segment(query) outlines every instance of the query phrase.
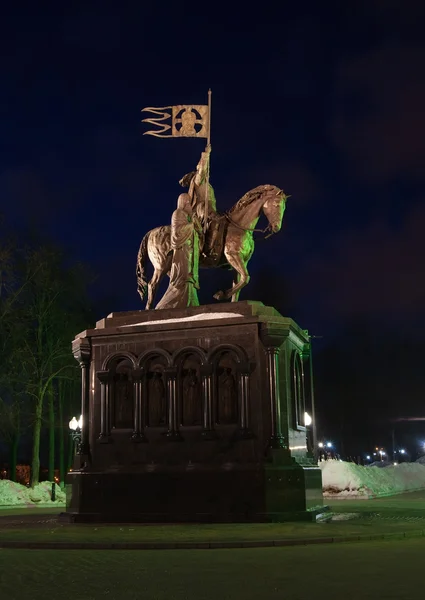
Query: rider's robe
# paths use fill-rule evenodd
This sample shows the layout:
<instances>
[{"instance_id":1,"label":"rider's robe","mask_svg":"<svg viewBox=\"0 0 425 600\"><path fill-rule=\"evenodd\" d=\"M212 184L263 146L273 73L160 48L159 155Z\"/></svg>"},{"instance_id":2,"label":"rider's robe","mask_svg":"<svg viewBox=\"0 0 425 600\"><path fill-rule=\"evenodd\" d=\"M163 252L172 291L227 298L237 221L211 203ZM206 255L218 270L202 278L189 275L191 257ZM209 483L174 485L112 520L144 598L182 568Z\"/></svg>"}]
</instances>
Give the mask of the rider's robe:
<instances>
[{"instance_id":1,"label":"rider's robe","mask_svg":"<svg viewBox=\"0 0 425 600\"><path fill-rule=\"evenodd\" d=\"M199 240L198 233L191 215L179 208L172 214L171 231L171 246L173 250L173 256L168 289L163 297L156 307L156 309L174 308L184 308L190 306L199 306L197 291L199 288Z\"/></svg>"}]
</instances>

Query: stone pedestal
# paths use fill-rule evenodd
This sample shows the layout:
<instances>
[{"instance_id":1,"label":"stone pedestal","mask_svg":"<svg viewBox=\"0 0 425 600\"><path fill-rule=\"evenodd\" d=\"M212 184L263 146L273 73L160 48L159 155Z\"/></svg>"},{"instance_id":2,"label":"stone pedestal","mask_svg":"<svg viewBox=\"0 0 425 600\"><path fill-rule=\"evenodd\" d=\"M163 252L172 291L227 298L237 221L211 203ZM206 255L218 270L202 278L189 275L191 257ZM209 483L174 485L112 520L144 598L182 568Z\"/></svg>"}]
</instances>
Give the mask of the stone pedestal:
<instances>
[{"instance_id":1,"label":"stone pedestal","mask_svg":"<svg viewBox=\"0 0 425 600\"><path fill-rule=\"evenodd\" d=\"M83 332L73 341L73 351L82 368L83 445L84 457L83 466L67 475L67 516L74 521L147 522L235 522L276 521L294 518L312 518L322 505L321 472L308 453L304 423L305 401L303 363L309 338L291 319L283 317L274 309L252 301L184 309L114 313L97 323L95 329Z\"/></svg>"}]
</instances>

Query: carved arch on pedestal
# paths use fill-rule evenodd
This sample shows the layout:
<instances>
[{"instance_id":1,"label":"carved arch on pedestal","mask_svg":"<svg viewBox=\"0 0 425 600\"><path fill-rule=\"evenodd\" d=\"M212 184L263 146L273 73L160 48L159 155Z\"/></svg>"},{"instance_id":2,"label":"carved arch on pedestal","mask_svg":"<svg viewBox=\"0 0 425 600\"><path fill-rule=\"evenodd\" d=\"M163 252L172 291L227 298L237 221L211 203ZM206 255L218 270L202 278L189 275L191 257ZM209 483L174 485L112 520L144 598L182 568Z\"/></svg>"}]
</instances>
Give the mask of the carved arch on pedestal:
<instances>
[{"instance_id":1,"label":"carved arch on pedestal","mask_svg":"<svg viewBox=\"0 0 425 600\"><path fill-rule=\"evenodd\" d=\"M242 378L249 378L250 368L248 358L244 349L239 346L231 344L220 344L212 349L207 356L212 369L212 419L215 425L239 425L241 428L241 417L243 413L247 417L247 398L245 397L248 391L247 386L243 385Z\"/></svg>"},{"instance_id":2,"label":"carved arch on pedestal","mask_svg":"<svg viewBox=\"0 0 425 600\"><path fill-rule=\"evenodd\" d=\"M208 358L206 352L200 348L196 346L189 346L182 348L175 352L172 356L172 365L178 367L183 355L189 354L193 354L198 356L201 364L204 365L208 363Z\"/></svg>"},{"instance_id":3,"label":"carved arch on pedestal","mask_svg":"<svg viewBox=\"0 0 425 600\"><path fill-rule=\"evenodd\" d=\"M184 427L200 427L205 426L205 421L204 416L206 411L205 394L205 367L207 364L207 355L203 350L195 346L188 346L180 349L173 356L172 363L176 370L176 411L178 423Z\"/></svg>"},{"instance_id":4,"label":"carved arch on pedestal","mask_svg":"<svg viewBox=\"0 0 425 600\"><path fill-rule=\"evenodd\" d=\"M119 361L123 360L127 360L131 362L133 369L137 369L137 357L132 353L127 351L121 350L116 350L108 355L104 360L102 364L102 371L106 371L111 369L111 367Z\"/></svg>"},{"instance_id":5,"label":"carved arch on pedestal","mask_svg":"<svg viewBox=\"0 0 425 600\"><path fill-rule=\"evenodd\" d=\"M232 344L221 344L214 347L209 351L208 355L208 363L212 364L217 354L220 354L224 352L228 352L234 354L237 360L238 364L244 364L248 365L249 363L247 355L245 351L242 347Z\"/></svg>"},{"instance_id":6,"label":"carved arch on pedestal","mask_svg":"<svg viewBox=\"0 0 425 600\"><path fill-rule=\"evenodd\" d=\"M137 358L133 353L122 350L117 350L107 356L102 363L101 381L104 388L101 397L101 438L108 438L112 430L129 430L133 429L136 409L135 378L137 367Z\"/></svg>"},{"instance_id":7,"label":"carved arch on pedestal","mask_svg":"<svg viewBox=\"0 0 425 600\"><path fill-rule=\"evenodd\" d=\"M293 424L295 430L306 431L305 422L305 388L303 362L300 352L293 350L291 354L290 365L290 378L292 404Z\"/></svg>"},{"instance_id":8,"label":"carved arch on pedestal","mask_svg":"<svg viewBox=\"0 0 425 600\"><path fill-rule=\"evenodd\" d=\"M151 356L161 356L166 361L167 367L171 367L172 363L172 356L166 351L160 348L154 348L143 352L137 359L137 365L139 368L143 368L146 361Z\"/></svg>"},{"instance_id":9,"label":"carved arch on pedestal","mask_svg":"<svg viewBox=\"0 0 425 600\"><path fill-rule=\"evenodd\" d=\"M141 374L140 407L139 407L141 418L142 427L159 428L166 429L168 424L167 415L169 410L168 377L169 368L171 367L171 355L164 350L158 348L143 352L139 357L137 362Z\"/></svg>"}]
</instances>

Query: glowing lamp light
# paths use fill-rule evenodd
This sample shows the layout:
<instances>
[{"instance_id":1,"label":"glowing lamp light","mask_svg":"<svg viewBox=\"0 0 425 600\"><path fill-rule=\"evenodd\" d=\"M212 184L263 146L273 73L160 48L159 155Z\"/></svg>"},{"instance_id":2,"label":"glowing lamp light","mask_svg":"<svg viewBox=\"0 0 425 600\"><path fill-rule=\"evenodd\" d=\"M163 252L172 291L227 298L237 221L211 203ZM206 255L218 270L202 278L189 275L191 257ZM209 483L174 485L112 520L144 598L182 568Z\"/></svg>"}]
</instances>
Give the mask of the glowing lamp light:
<instances>
[{"instance_id":1,"label":"glowing lamp light","mask_svg":"<svg viewBox=\"0 0 425 600\"><path fill-rule=\"evenodd\" d=\"M78 421L74 416L69 423L70 433L75 446L77 456L83 454L82 431L83 421L81 414Z\"/></svg>"},{"instance_id":2,"label":"glowing lamp light","mask_svg":"<svg viewBox=\"0 0 425 600\"><path fill-rule=\"evenodd\" d=\"M83 422L82 418L82 414L77 422L77 420L74 416L69 423L69 427L71 431L75 431L78 429L82 429Z\"/></svg>"},{"instance_id":3,"label":"glowing lamp light","mask_svg":"<svg viewBox=\"0 0 425 600\"><path fill-rule=\"evenodd\" d=\"M309 413L305 412L304 414L304 418L305 426L310 426L312 423L312 419Z\"/></svg>"},{"instance_id":4,"label":"glowing lamp light","mask_svg":"<svg viewBox=\"0 0 425 600\"><path fill-rule=\"evenodd\" d=\"M367 455L366 458L368 460L372 459L371 458L370 455Z\"/></svg>"},{"instance_id":5,"label":"glowing lamp light","mask_svg":"<svg viewBox=\"0 0 425 600\"><path fill-rule=\"evenodd\" d=\"M332 448L333 445L332 442L327 442L326 445L328 448Z\"/></svg>"},{"instance_id":6,"label":"glowing lamp light","mask_svg":"<svg viewBox=\"0 0 425 600\"><path fill-rule=\"evenodd\" d=\"M319 448L323 448L324 445L323 442L319 442L318 445Z\"/></svg>"},{"instance_id":7,"label":"glowing lamp light","mask_svg":"<svg viewBox=\"0 0 425 600\"><path fill-rule=\"evenodd\" d=\"M70 421L69 424L69 428L73 431L75 431L78 427L78 422L74 416Z\"/></svg>"},{"instance_id":8,"label":"glowing lamp light","mask_svg":"<svg viewBox=\"0 0 425 600\"><path fill-rule=\"evenodd\" d=\"M402 448L399 452L402 454L405 454L406 451L403 449Z\"/></svg>"}]
</instances>

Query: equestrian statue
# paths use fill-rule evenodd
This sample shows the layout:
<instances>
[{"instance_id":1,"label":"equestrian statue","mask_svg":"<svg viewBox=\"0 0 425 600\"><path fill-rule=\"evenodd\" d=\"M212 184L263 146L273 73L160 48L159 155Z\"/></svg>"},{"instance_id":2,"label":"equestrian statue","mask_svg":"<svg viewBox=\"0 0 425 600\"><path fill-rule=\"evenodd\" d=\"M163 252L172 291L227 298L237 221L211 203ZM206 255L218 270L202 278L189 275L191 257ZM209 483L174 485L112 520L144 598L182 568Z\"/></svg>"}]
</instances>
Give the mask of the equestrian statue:
<instances>
[{"instance_id":1,"label":"equestrian statue","mask_svg":"<svg viewBox=\"0 0 425 600\"><path fill-rule=\"evenodd\" d=\"M235 277L231 288L214 294L214 299L238 301L241 289L249 283L250 278L247 266L254 252L254 232L261 232L268 237L280 230L288 196L278 186L265 184L248 191L229 211L222 213L217 212L214 190L209 181L211 148L210 141L210 91L208 106L179 106L156 109L150 108L144 109L161 116L143 120L161 127L160 132L152 131L145 133L159 137L207 137L208 141L195 170L183 176L178 183L187 190L178 196L176 209L172 216L171 225L164 225L151 230L143 237L138 252L136 269L137 289L142 301L146 300L146 310L152 309L159 284L166 274L170 277L167 291L155 309L182 308L199 305L197 293L199 286L199 268L211 268L228 267L234 270ZM263 214L269 222L264 229L257 229L257 223ZM149 281L146 273L147 258L155 269ZM172 116L172 126L161 122ZM163 111L172 109L171 115ZM163 134L170 129L172 134Z\"/></svg>"}]
</instances>

